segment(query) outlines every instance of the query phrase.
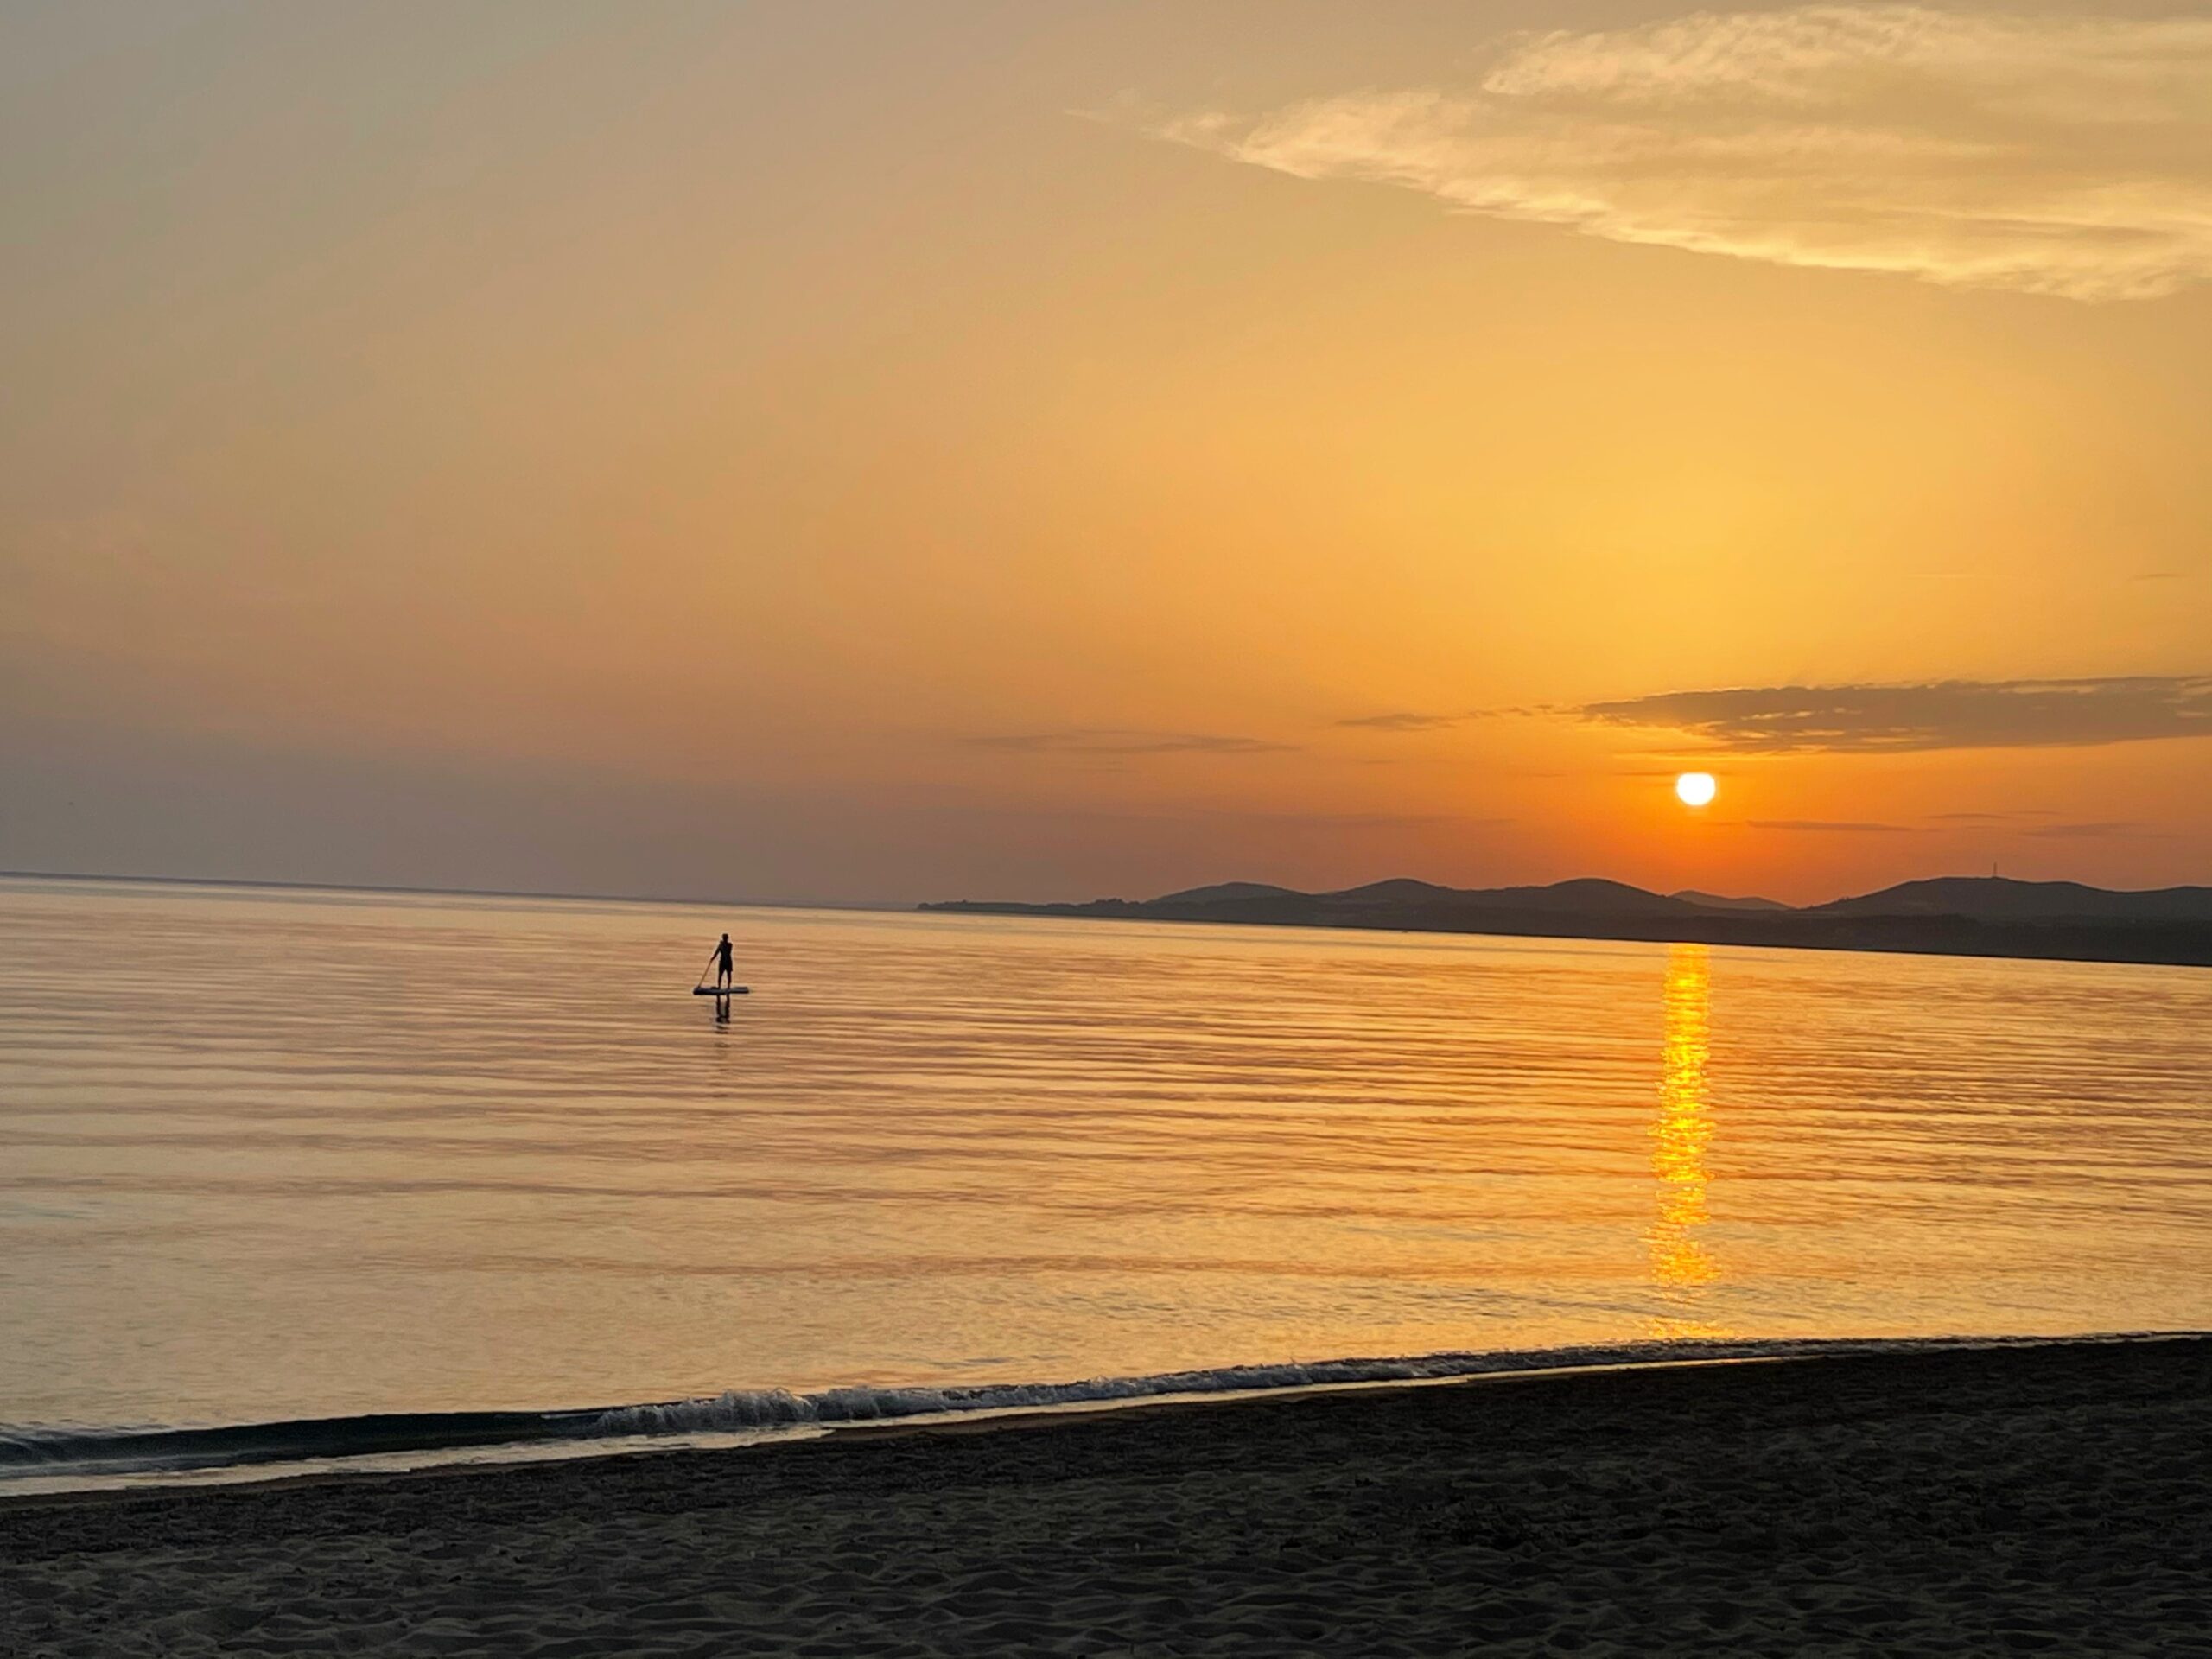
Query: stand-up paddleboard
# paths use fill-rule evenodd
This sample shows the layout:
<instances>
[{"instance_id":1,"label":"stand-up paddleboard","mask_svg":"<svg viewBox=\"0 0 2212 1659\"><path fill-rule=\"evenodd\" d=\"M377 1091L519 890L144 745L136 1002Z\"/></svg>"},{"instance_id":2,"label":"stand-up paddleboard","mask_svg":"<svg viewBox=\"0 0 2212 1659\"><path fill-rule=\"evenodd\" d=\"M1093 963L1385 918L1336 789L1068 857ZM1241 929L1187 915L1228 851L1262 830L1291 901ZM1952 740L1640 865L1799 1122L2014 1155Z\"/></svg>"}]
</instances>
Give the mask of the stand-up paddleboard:
<instances>
[{"instance_id":1,"label":"stand-up paddleboard","mask_svg":"<svg viewBox=\"0 0 2212 1659\"><path fill-rule=\"evenodd\" d=\"M742 995L750 994L748 986L713 987L702 986L695 987L692 994L696 996L714 996Z\"/></svg>"}]
</instances>

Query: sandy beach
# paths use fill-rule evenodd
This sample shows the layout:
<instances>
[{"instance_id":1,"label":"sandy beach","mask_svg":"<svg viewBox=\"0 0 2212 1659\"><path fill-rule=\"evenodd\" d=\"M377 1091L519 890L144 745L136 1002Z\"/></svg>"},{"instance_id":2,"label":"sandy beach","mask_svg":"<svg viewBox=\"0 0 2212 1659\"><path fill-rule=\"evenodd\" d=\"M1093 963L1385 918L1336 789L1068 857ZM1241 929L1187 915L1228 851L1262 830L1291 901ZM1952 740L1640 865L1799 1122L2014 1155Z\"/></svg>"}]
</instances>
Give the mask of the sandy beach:
<instances>
[{"instance_id":1,"label":"sandy beach","mask_svg":"<svg viewBox=\"0 0 2212 1659\"><path fill-rule=\"evenodd\" d=\"M990 1430L867 1432L754 1451L657 1454L521 1468L43 1500L0 1505L0 1626L10 1655L354 1652L533 1655L1859 1654L2212 1655L2212 1340L2184 1339L1601 1373L1112 1413Z\"/></svg>"}]
</instances>

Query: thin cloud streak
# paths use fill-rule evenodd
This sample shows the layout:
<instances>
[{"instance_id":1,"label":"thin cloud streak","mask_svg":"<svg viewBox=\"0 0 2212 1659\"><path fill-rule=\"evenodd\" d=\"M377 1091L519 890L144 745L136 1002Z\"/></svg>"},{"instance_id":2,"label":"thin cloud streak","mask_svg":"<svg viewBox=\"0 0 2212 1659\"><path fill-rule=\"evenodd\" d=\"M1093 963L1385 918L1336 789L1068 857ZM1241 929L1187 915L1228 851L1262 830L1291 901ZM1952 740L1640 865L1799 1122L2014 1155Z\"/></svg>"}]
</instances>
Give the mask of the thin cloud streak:
<instances>
[{"instance_id":1,"label":"thin cloud streak","mask_svg":"<svg viewBox=\"0 0 2212 1659\"><path fill-rule=\"evenodd\" d=\"M1673 692L1583 705L1575 711L1584 721L1604 725L1674 730L1730 753L1853 752L1885 753L1979 748L2099 746L2120 742L2212 735L2212 675L2000 682L1948 681L1915 684L1768 687Z\"/></svg>"},{"instance_id":2,"label":"thin cloud streak","mask_svg":"<svg viewBox=\"0 0 2212 1659\"><path fill-rule=\"evenodd\" d=\"M2042 826L2019 832L2030 837L2052 839L2171 839L2171 836L2139 821L2101 821Z\"/></svg>"},{"instance_id":3,"label":"thin cloud streak","mask_svg":"<svg viewBox=\"0 0 2212 1659\"><path fill-rule=\"evenodd\" d=\"M1306 180L1357 180L1412 188L1474 213L1570 226L1591 236L1791 265L1901 274L1948 285L2005 289L2094 301L2154 298L2212 277L2212 20L2012 16L1940 11L1910 5L1835 4L1761 13L1704 12L1618 31L1527 33L1501 41L1486 73L1471 87L1354 91L1260 114L1190 113L1154 126L1154 136Z\"/></svg>"},{"instance_id":4,"label":"thin cloud streak","mask_svg":"<svg viewBox=\"0 0 2212 1659\"><path fill-rule=\"evenodd\" d=\"M1917 832L1906 826L1873 822L1798 820L1746 820L1746 827L1758 830L1775 831L1860 834L1912 834Z\"/></svg>"},{"instance_id":5,"label":"thin cloud streak","mask_svg":"<svg viewBox=\"0 0 2212 1659\"><path fill-rule=\"evenodd\" d=\"M1422 732L1456 727L1476 716L1469 714L1443 714L1398 711L1342 719L1337 722L1339 727L1398 733Z\"/></svg>"},{"instance_id":6,"label":"thin cloud streak","mask_svg":"<svg viewBox=\"0 0 2212 1659\"><path fill-rule=\"evenodd\" d=\"M1078 728L1059 731L974 736L964 740L969 746L1016 752L1123 757L1186 753L1242 755L1296 752L1298 746L1237 735L1156 732L1103 728Z\"/></svg>"}]
</instances>

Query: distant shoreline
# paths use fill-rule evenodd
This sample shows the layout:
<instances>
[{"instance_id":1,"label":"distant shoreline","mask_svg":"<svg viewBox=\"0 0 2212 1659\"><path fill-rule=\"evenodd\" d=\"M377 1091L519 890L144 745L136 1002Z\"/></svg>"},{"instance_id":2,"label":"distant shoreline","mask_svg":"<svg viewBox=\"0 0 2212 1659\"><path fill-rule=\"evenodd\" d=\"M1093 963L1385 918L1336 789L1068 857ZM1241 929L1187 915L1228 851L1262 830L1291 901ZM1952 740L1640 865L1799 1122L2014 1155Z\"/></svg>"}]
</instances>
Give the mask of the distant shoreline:
<instances>
[{"instance_id":1,"label":"distant shoreline","mask_svg":"<svg viewBox=\"0 0 2212 1659\"><path fill-rule=\"evenodd\" d=\"M1691 917L1589 917L1474 908L1452 912L1412 906L1347 912L1271 913L1265 900L1214 906L1109 899L1081 904L1033 904L966 900L926 903L917 907L927 912L1283 927L1334 928L1426 933L1659 943L2031 960L2060 960L2176 967L2212 967L2212 924L2054 919L2044 921L1987 920L1963 916L1831 916L1803 912L1739 912Z\"/></svg>"},{"instance_id":2,"label":"distant shoreline","mask_svg":"<svg viewBox=\"0 0 2212 1659\"><path fill-rule=\"evenodd\" d=\"M486 899L740 909L813 910L904 914L913 907L904 901L855 901L829 899L778 899L636 894L526 889L492 889L209 876L184 876L97 872L0 869L0 880L263 890L283 893L324 893L455 899Z\"/></svg>"},{"instance_id":3,"label":"distant shoreline","mask_svg":"<svg viewBox=\"0 0 2212 1659\"><path fill-rule=\"evenodd\" d=\"M1337 894L1192 902L1175 894L1160 899L1037 903L965 899L921 903L690 897L524 889L493 889L45 870L0 870L0 880L421 898L876 913L971 914L1617 941L2035 960L2064 960L2152 966L2212 967L2212 920L2118 920L2090 918L1992 918L1947 914L1830 914L1832 908L1690 909L1695 913L1658 916L1576 914L1477 906L1380 905L1351 911L1319 908Z\"/></svg>"}]
</instances>

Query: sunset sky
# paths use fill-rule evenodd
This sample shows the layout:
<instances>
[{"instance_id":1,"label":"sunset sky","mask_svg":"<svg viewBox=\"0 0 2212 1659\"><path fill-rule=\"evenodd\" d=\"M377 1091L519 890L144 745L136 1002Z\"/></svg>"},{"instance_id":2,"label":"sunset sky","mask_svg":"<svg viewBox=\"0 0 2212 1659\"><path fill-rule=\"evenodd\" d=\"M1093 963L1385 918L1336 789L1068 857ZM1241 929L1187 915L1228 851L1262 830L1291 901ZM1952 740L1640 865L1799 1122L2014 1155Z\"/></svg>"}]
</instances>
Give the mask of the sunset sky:
<instances>
[{"instance_id":1,"label":"sunset sky","mask_svg":"<svg viewBox=\"0 0 2212 1659\"><path fill-rule=\"evenodd\" d=\"M1475 886L1586 875L1807 901L1923 875L1989 871L2135 887L2212 880L2212 8L1827 6L1725 13L1612 0L1352 5L1300 0L313 4L15 0L0 31L0 868L788 899L1135 897L1231 877L1334 887L1400 874ZM1702 814L1673 797L1686 766L1720 779Z\"/></svg>"}]
</instances>

